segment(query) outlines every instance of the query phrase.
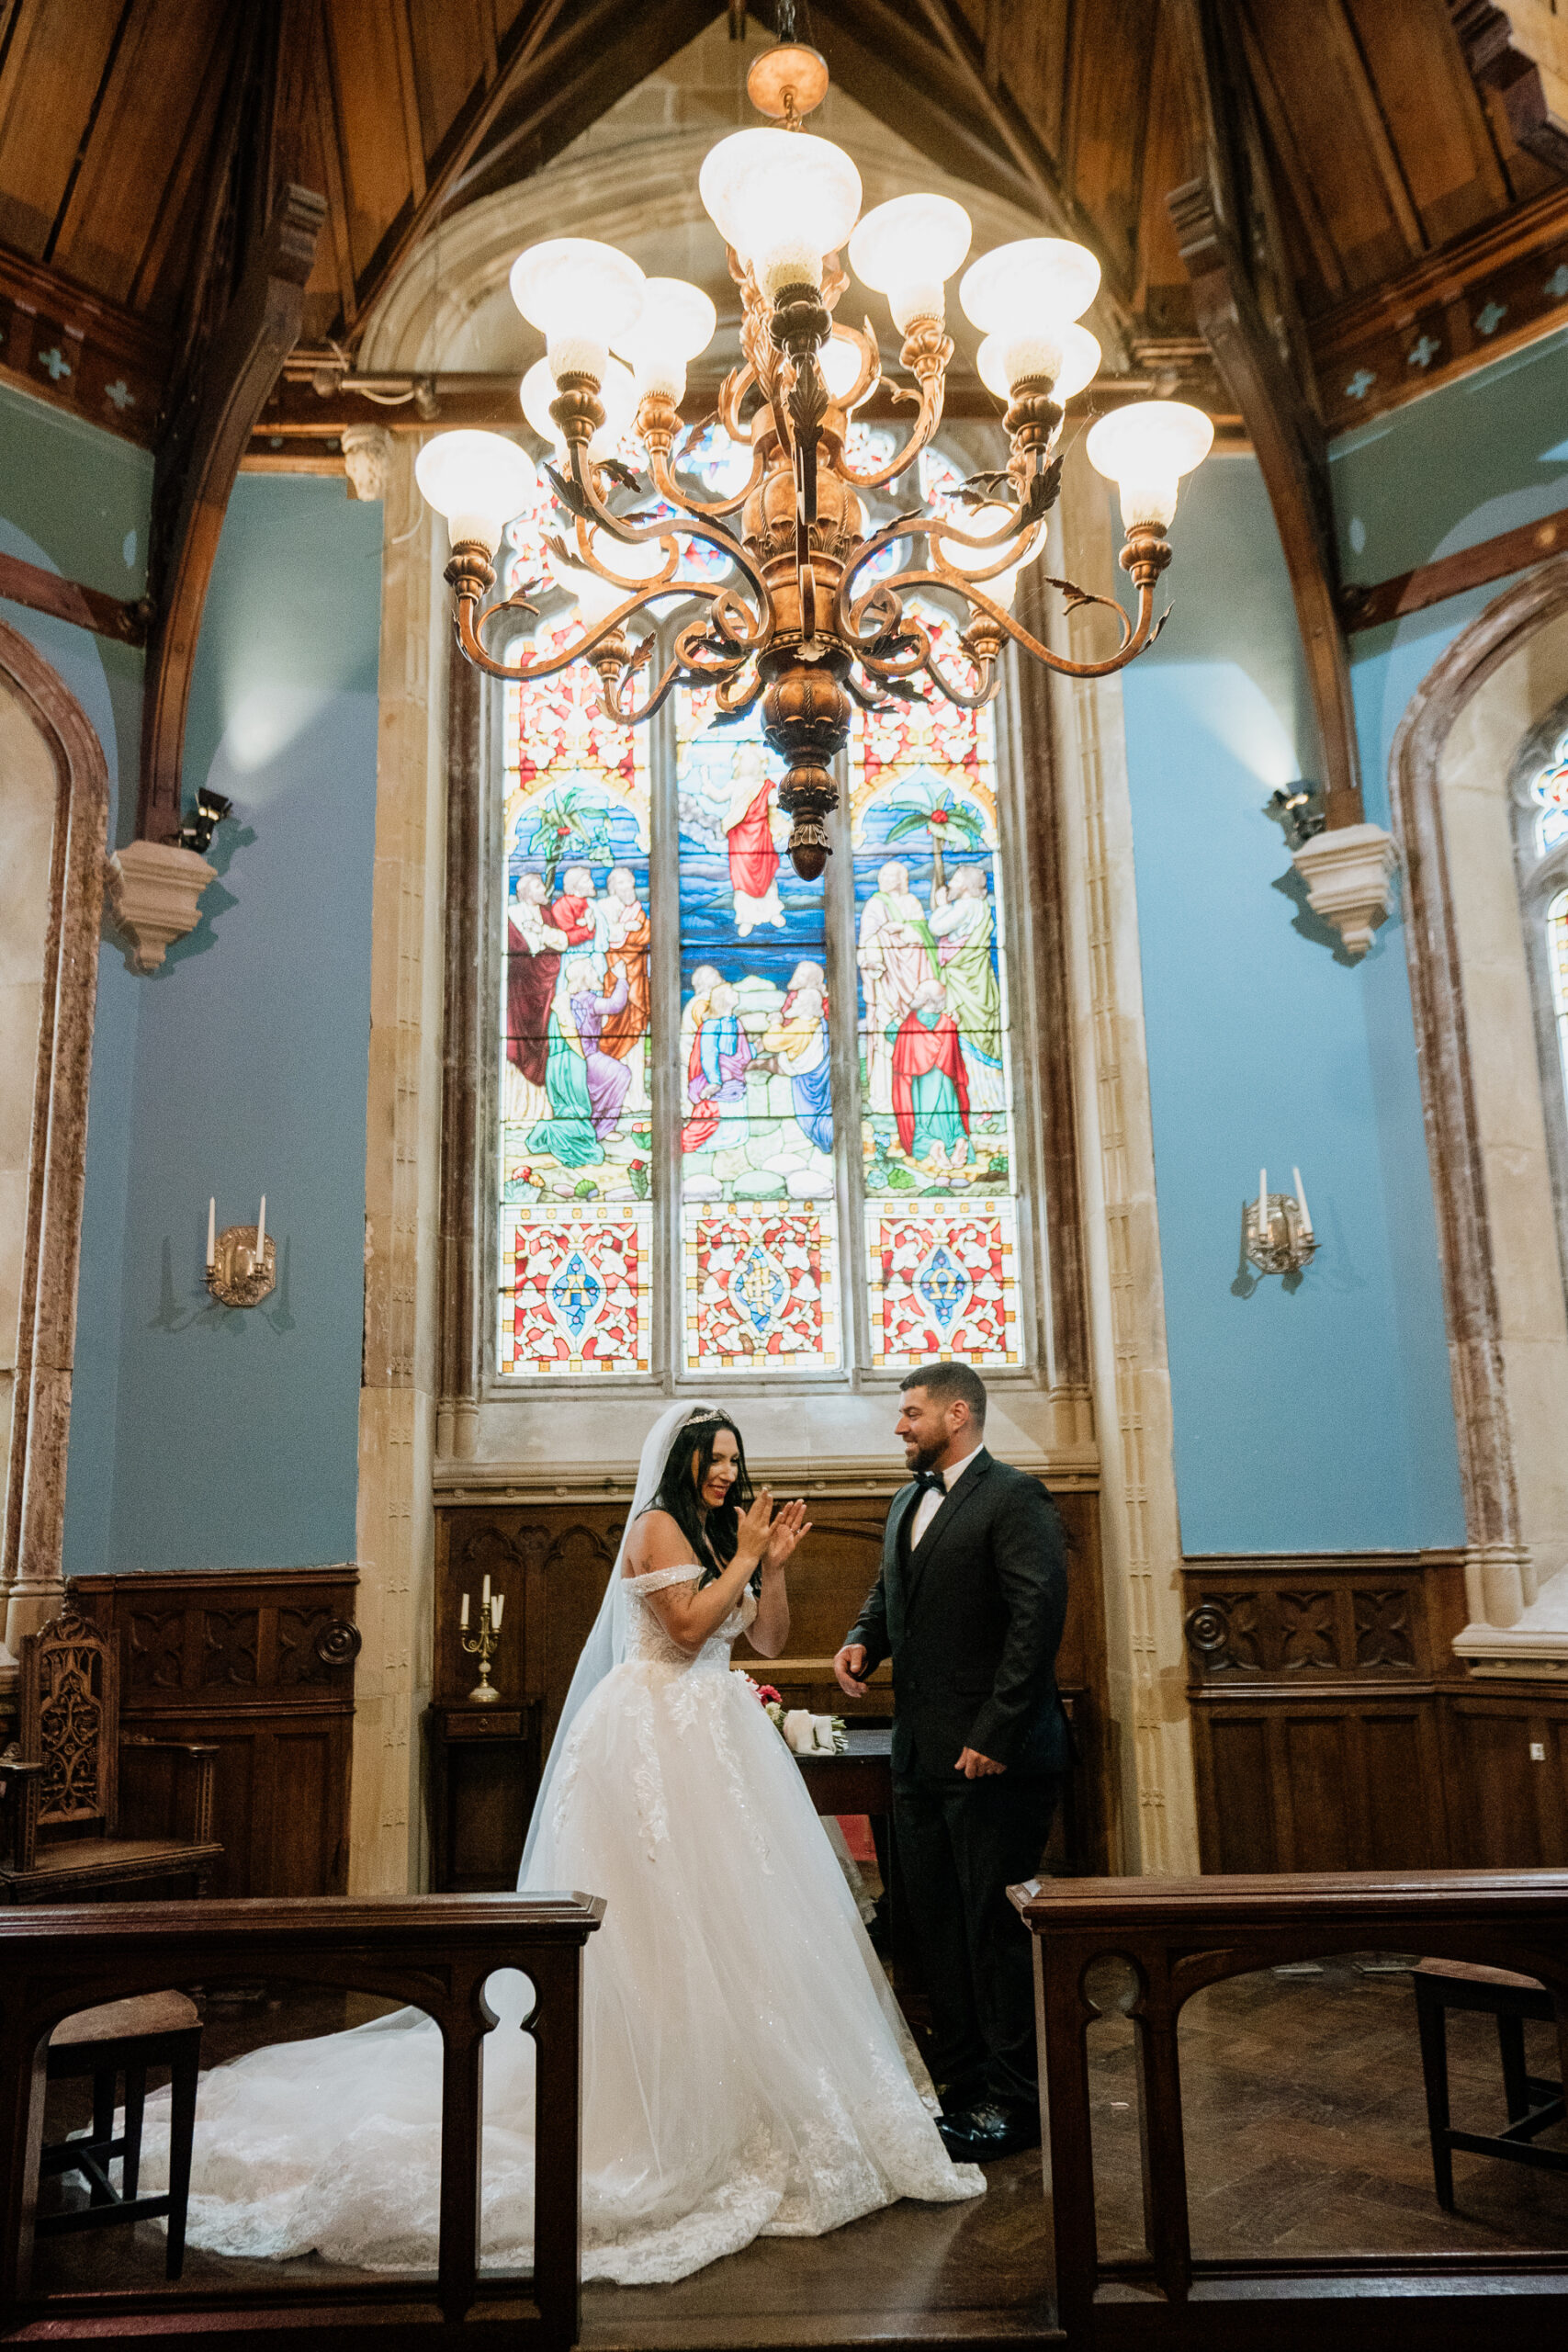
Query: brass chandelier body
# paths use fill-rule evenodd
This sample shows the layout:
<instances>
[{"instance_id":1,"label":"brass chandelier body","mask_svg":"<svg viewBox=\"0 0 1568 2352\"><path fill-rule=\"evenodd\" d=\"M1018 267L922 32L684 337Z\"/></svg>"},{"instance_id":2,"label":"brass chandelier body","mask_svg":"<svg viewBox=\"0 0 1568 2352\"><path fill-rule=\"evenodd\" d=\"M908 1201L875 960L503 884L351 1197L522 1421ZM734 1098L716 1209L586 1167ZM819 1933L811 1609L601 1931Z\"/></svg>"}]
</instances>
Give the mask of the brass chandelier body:
<instances>
[{"instance_id":1,"label":"brass chandelier body","mask_svg":"<svg viewBox=\"0 0 1568 2352\"><path fill-rule=\"evenodd\" d=\"M1158 634L1154 588L1172 555L1159 521L1130 521L1120 560L1137 593L1135 618L1112 599L1054 579L1071 606L1100 604L1117 616L1121 641L1104 661L1077 662L1051 651L1005 608L1016 570L1036 553L1059 487L1062 408L1046 376L1014 381L1003 420L1010 450L1004 473L974 476L959 492L973 526L931 510L900 514L882 528L870 528L864 499L906 475L939 428L953 344L938 319L914 318L904 333L900 361L917 387L917 415L886 463L860 471L846 455L851 419L878 385L882 363L874 334L834 323L833 310L850 282L836 253L825 256L821 284L782 284L770 300L749 263L730 245L728 266L742 295L741 361L721 386L716 419L731 440L752 449L750 479L734 496L703 501L682 485L679 407L664 391L644 390L635 413L648 479L589 450L607 422L600 380L589 372L558 372L550 412L565 460L546 469L570 531L547 542L560 563L605 582L620 599L560 652L502 661L488 646L520 616L537 617L526 589L486 607L496 580L489 548L471 538L455 539L446 575L455 593L457 645L476 668L504 680L541 680L583 659L597 672L604 713L627 727L649 720L677 684L714 690L720 717L738 720L760 702L763 740L786 764L778 800L793 822L788 854L803 878L820 876L831 848L827 821L838 800L833 765L848 741L853 709L938 693L964 708L987 705L999 691L1001 650L1009 639L1050 669L1081 679L1121 670ZM969 681L950 673L910 600L923 589L958 600ZM637 614L679 597L701 607L678 631L660 674L652 675L658 635L627 628ZM704 542L728 559L729 576L718 584L682 573L682 540ZM829 336L858 353L859 372L843 391L830 390L821 359ZM611 492L646 492L649 485L673 514L612 509ZM925 558L880 579L867 570L886 548L908 545ZM788 103L767 109L794 130L800 117Z\"/></svg>"}]
</instances>

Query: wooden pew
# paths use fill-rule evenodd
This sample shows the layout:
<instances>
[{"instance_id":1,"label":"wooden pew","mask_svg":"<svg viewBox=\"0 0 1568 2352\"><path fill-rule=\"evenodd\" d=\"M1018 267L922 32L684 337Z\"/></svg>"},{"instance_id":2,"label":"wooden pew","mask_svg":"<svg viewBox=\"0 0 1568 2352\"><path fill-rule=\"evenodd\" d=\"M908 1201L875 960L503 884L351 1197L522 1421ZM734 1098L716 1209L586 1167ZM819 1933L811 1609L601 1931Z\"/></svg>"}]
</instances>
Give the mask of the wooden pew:
<instances>
[{"instance_id":1,"label":"wooden pew","mask_svg":"<svg viewBox=\"0 0 1568 2352\"><path fill-rule=\"evenodd\" d=\"M1181 2007L1202 1987L1254 1971L1338 1953L1393 1950L1489 1963L1542 1980L1556 1997L1559 2043L1568 2059L1568 1872L1434 1872L1033 1881L1010 1892L1033 1937L1045 2183L1054 2230L1058 2317L1073 2352L1266 2346L1273 2352L1331 2342L1338 2352L1560 2340L1568 2320L1568 2256L1546 2254L1198 2259L1190 2250L1178 2036ZM1122 1962L1120 2007L1134 2023L1145 2252L1128 2265L1101 2259L1097 2227L1086 2030L1100 2014L1085 1989L1086 1972L1104 1961Z\"/></svg>"},{"instance_id":2,"label":"wooden pew","mask_svg":"<svg viewBox=\"0 0 1568 2352\"><path fill-rule=\"evenodd\" d=\"M554 2352L575 2342L579 2328L581 1993L583 1946L604 1913L600 1898L563 1895L413 1896L377 1900L341 1897L46 1907L0 1911L0 2342L46 2336L51 2347L101 2344L106 2335L221 2343L227 2352L300 2338L333 2349L368 2341L498 2352ZM191 2294L175 2288L73 2296L32 2294L31 2256L48 2035L63 2016L128 1995L238 1978L340 1987L419 2007L438 2022L445 2043L439 2249L436 2280L355 2278L339 2288L279 2284ZM495 2020L481 1996L487 1977L509 1966L525 1972L534 1987L538 2145L533 2278L479 2276L481 2081L485 2036Z\"/></svg>"}]
</instances>

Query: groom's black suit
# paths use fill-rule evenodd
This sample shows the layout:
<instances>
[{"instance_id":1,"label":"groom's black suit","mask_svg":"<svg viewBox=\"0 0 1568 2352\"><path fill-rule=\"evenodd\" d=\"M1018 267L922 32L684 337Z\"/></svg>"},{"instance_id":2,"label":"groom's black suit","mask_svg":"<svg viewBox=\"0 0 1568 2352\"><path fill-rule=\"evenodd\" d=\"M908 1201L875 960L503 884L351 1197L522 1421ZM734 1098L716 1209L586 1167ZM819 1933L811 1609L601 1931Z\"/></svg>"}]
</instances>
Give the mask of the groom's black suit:
<instances>
[{"instance_id":1,"label":"groom's black suit","mask_svg":"<svg viewBox=\"0 0 1568 2352\"><path fill-rule=\"evenodd\" d=\"M963 2098L1026 2103L1037 2096L1031 1940L1006 1897L1005 1887L1033 1873L1048 1834L1059 1778L1069 1763L1069 1738L1054 1677L1067 1594L1063 1526L1037 1479L996 1461L982 1446L959 1466L921 1540L911 1547L910 1529L923 1487L912 1482L895 1497L886 1521L881 1572L846 1643L865 1646L864 1674L891 1655L895 1683L893 1766L897 1860L916 1931L935 2031L932 2073ZM968 1780L953 1769L965 1746L1007 1767L1003 1773Z\"/></svg>"}]
</instances>

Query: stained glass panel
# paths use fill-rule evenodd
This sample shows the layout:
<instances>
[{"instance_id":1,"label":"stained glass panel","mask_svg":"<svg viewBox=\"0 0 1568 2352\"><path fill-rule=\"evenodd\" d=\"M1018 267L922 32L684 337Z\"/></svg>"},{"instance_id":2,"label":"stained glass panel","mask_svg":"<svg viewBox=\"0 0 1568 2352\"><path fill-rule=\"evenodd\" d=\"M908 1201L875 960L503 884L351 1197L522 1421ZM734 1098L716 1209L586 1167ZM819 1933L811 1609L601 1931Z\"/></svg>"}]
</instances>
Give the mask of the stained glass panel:
<instances>
[{"instance_id":1,"label":"stained glass panel","mask_svg":"<svg viewBox=\"0 0 1568 2352\"><path fill-rule=\"evenodd\" d=\"M1548 957L1551 973L1552 998L1564 1085L1568 1089L1568 889L1554 896L1546 911Z\"/></svg>"},{"instance_id":2,"label":"stained glass panel","mask_svg":"<svg viewBox=\"0 0 1568 2352\"><path fill-rule=\"evenodd\" d=\"M682 692L677 705L677 789L680 857L682 1018L676 1054L687 1369L826 1370L840 1362L836 1289L837 1223L824 898L820 885L802 883L781 854L788 829L777 808L777 764L765 752L756 715L737 726L715 726L711 694Z\"/></svg>"},{"instance_id":3,"label":"stained glass panel","mask_svg":"<svg viewBox=\"0 0 1568 2352\"><path fill-rule=\"evenodd\" d=\"M1541 812L1537 820L1537 854L1542 856L1568 837L1568 733L1558 741L1551 760L1536 776L1530 787L1531 798Z\"/></svg>"},{"instance_id":4,"label":"stained glass panel","mask_svg":"<svg viewBox=\"0 0 1568 2352\"><path fill-rule=\"evenodd\" d=\"M651 1197L653 1161L649 1083L649 797L646 735L616 727L596 711L597 680L575 667L537 684L506 686L504 810L505 948L501 1011L501 1182L503 1234L500 1361L502 1373L647 1369L648 1216L633 1206ZM575 1250L577 1291L569 1312L560 1282ZM583 1236L570 1246L561 1237L581 1225ZM538 1271L524 1281L524 1258Z\"/></svg>"},{"instance_id":5,"label":"stained glass panel","mask_svg":"<svg viewBox=\"0 0 1568 2352\"><path fill-rule=\"evenodd\" d=\"M1019 1362L1014 1153L993 729L990 712L964 711L942 698L858 717L852 744L852 836L859 979L862 1121L873 1368L903 1368L932 1356L995 1365ZM951 676L964 674L953 621L933 608L921 611Z\"/></svg>"}]
</instances>

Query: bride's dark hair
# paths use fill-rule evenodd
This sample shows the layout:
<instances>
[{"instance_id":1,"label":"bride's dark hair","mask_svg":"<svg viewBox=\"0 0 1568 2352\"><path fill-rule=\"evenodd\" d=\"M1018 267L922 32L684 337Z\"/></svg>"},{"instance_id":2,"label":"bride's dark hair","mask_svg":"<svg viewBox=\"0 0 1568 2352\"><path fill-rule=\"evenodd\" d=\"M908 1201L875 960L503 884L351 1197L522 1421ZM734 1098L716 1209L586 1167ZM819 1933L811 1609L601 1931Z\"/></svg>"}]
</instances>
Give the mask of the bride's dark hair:
<instances>
[{"instance_id":1,"label":"bride's dark hair","mask_svg":"<svg viewBox=\"0 0 1568 2352\"><path fill-rule=\"evenodd\" d=\"M663 1466L650 1508L661 1509L676 1521L698 1558L710 1560L699 1583L713 1581L733 1558L738 1545L739 1512L751 1503L752 1492L741 1436L737 1425L726 1415L716 1413L683 1424L676 1432ZM735 1438L739 1473L723 1507L704 1511L700 1494L712 1467L717 1434L728 1430Z\"/></svg>"}]
</instances>

